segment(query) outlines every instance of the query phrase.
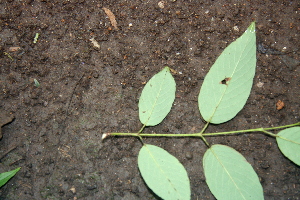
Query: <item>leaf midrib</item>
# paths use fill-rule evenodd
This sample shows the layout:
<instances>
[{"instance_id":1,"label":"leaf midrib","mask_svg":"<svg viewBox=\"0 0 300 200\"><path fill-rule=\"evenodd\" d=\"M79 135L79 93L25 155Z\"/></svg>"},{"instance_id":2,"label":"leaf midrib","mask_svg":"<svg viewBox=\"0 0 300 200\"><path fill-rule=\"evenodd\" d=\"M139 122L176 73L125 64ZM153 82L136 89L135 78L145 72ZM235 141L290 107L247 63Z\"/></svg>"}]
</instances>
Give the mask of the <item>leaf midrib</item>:
<instances>
[{"instance_id":1,"label":"leaf midrib","mask_svg":"<svg viewBox=\"0 0 300 200\"><path fill-rule=\"evenodd\" d=\"M223 168L226 173L237 189L243 198L244 199L246 200L246 197L245 197L240 189L236 183L233 177L232 177L227 169L223 164L215 152L211 147L210 149L217 160Z\"/></svg>"},{"instance_id":2,"label":"leaf midrib","mask_svg":"<svg viewBox=\"0 0 300 200\"><path fill-rule=\"evenodd\" d=\"M147 126L149 124L147 124L150 120L154 110L157 104L156 104L158 100L158 96L159 97L161 93L162 87L164 85L165 79L166 76L168 71L166 71L164 75L164 77L162 83L160 85L159 92L157 93L155 101L153 105L152 106L151 111L150 109L150 114L145 124L143 124Z\"/></svg>"},{"instance_id":3,"label":"leaf midrib","mask_svg":"<svg viewBox=\"0 0 300 200\"><path fill-rule=\"evenodd\" d=\"M148 145L144 145L146 148L150 156L156 165L160 170L161 172L165 177L168 181L168 182L176 193L180 196L182 195L177 191L176 187L172 184L171 179L169 177L162 168L160 164L159 164L155 158L156 157L152 154L151 150L146 146Z\"/></svg>"},{"instance_id":4,"label":"leaf midrib","mask_svg":"<svg viewBox=\"0 0 300 200\"><path fill-rule=\"evenodd\" d=\"M222 94L221 99L220 97L219 101L216 106L208 122L210 123L212 120L214 116L217 111L217 110L223 99L225 95L227 90L228 90L228 87L231 82L229 80L229 84L227 85L226 86L226 87L223 93ZM241 58L243 54L246 49L247 45L245 45L245 46L241 54L240 55L239 59L235 66L233 71L230 77L234 77L233 76L241 60ZM251 40L251 37L248 37L247 40L246 44L250 44L249 43L249 40ZM236 50L236 45L234 46L235 48L235 52ZM233 44L232 42L231 46ZM236 40L235 42L237 42ZM235 57L235 54L234 55Z\"/></svg>"}]
</instances>

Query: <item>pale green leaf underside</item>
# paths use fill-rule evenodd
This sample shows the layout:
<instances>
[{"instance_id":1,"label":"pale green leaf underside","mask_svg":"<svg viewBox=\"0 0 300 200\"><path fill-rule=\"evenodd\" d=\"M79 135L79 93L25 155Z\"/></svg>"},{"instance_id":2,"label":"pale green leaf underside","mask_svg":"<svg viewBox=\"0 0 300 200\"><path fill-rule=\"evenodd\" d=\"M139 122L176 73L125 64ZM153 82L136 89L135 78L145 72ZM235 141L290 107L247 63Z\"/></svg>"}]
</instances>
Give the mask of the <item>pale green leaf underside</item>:
<instances>
[{"instance_id":1,"label":"pale green leaf underside","mask_svg":"<svg viewBox=\"0 0 300 200\"><path fill-rule=\"evenodd\" d=\"M148 81L143 90L139 100L139 116L141 123L147 126L154 126L160 123L167 115L170 111L175 98L176 85L173 77L172 76L168 67L165 67L163 70L155 75Z\"/></svg>"},{"instance_id":2,"label":"pale green leaf underside","mask_svg":"<svg viewBox=\"0 0 300 200\"><path fill-rule=\"evenodd\" d=\"M181 200L190 199L190 185L188 176L186 171L180 162L173 156L163 149L159 147L153 145L145 144L141 149L138 156L138 166L142 176L148 186L152 191L163 199L168 200Z\"/></svg>"},{"instance_id":3,"label":"pale green leaf underside","mask_svg":"<svg viewBox=\"0 0 300 200\"><path fill-rule=\"evenodd\" d=\"M280 137L276 137L276 138L279 148L284 155L296 164L300 166L300 127L295 127L291 128L288 128L279 132L278 135Z\"/></svg>"},{"instance_id":4,"label":"pale green leaf underside","mask_svg":"<svg viewBox=\"0 0 300 200\"><path fill-rule=\"evenodd\" d=\"M264 199L263 194L263 190L257 175L252 167L241 154L232 148L227 146L221 145L214 145L209 149L207 150L204 156L203 160L203 164L206 181L211 191L215 197L219 200L259 200Z\"/></svg>"},{"instance_id":5,"label":"pale green leaf underside","mask_svg":"<svg viewBox=\"0 0 300 200\"><path fill-rule=\"evenodd\" d=\"M198 99L199 109L202 116L207 122L217 124L225 122L233 118L244 106L250 94L256 67L256 46L255 23L253 22L242 36L228 46L218 58L206 76L202 85Z\"/></svg>"},{"instance_id":6,"label":"pale green leaf underside","mask_svg":"<svg viewBox=\"0 0 300 200\"><path fill-rule=\"evenodd\" d=\"M8 172L1 173L0 176L0 187L1 187L10 179L20 170L20 167L16 169Z\"/></svg>"}]
</instances>

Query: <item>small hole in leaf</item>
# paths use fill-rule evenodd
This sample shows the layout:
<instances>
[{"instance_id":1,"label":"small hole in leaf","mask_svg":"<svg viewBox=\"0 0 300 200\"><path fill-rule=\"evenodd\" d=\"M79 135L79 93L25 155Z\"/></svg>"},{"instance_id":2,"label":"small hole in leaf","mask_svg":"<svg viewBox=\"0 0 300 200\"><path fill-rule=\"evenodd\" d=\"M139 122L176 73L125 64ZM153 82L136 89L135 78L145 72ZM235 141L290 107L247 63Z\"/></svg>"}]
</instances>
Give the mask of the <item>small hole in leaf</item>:
<instances>
[{"instance_id":1,"label":"small hole in leaf","mask_svg":"<svg viewBox=\"0 0 300 200\"><path fill-rule=\"evenodd\" d=\"M231 79L230 77L227 77L221 81L220 84L228 85L228 84Z\"/></svg>"}]
</instances>

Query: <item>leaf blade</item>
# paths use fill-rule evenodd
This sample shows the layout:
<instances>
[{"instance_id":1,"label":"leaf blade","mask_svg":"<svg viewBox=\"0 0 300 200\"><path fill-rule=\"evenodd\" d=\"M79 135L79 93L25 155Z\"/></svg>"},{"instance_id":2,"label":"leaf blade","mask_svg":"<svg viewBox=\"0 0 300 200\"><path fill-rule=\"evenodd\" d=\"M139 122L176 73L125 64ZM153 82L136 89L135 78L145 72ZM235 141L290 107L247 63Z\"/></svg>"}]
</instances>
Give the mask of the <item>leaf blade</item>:
<instances>
[{"instance_id":1,"label":"leaf blade","mask_svg":"<svg viewBox=\"0 0 300 200\"><path fill-rule=\"evenodd\" d=\"M279 137L276 137L276 139L278 146L280 150L285 156L296 164L300 166L300 127L291 127L293 128L288 128L281 131L278 134Z\"/></svg>"},{"instance_id":2,"label":"leaf blade","mask_svg":"<svg viewBox=\"0 0 300 200\"><path fill-rule=\"evenodd\" d=\"M180 162L173 156L163 149L159 147L153 145L145 144L141 149L138 156L138 163L139 169L143 178L150 189L159 196L164 199L190 199L190 185L188 176L186 171Z\"/></svg>"},{"instance_id":3,"label":"leaf blade","mask_svg":"<svg viewBox=\"0 0 300 200\"><path fill-rule=\"evenodd\" d=\"M216 198L220 200L232 200L249 199L258 200L263 199L263 190L257 175L250 164L246 160L240 153L233 149L227 146L221 145L214 145L209 149L208 149L204 155L203 160L204 173L206 178L206 181L211 191Z\"/></svg>"},{"instance_id":4,"label":"leaf blade","mask_svg":"<svg viewBox=\"0 0 300 200\"><path fill-rule=\"evenodd\" d=\"M253 79L255 74L256 60L256 46L255 25L254 21L242 36L228 46L218 58L206 76L202 85L198 99L199 109L201 114L205 121L216 124L223 123L233 118L244 106L250 94L251 88L253 84Z\"/></svg>"},{"instance_id":5,"label":"leaf blade","mask_svg":"<svg viewBox=\"0 0 300 200\"><path fill-rule=\"evenodd\" d=\"M16 169L8 172L1 173L0 176L0 187L1 187L10 179L19 171L21 167L20 167Z\"/></svg>"},{"instance_id":6,"label":"leaf blade","mask_svg":"<svg viewBox=\"0 0 300 200\"><path fill-rule=\"evenodd\" d=\"M167 115L170 111L173 103L175 99L176 84L172 76L168 67L165 67L164 69L155 75L148 81L143 90L139 100L139 116L141 123L147 126L154 126L160 123Z\"/></svg>"}]
</instances>

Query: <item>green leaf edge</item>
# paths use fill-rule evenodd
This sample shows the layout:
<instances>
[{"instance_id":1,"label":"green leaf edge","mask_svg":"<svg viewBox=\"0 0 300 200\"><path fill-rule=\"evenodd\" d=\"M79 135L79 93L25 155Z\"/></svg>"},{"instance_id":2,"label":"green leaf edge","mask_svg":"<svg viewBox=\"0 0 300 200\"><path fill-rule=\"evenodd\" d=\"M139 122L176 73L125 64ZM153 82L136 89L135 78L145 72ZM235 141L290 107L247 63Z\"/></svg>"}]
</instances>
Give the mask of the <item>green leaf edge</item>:
<instances>
[{"instance_id":1,"label":"green leaf edge","mask_svg":"<svg viewBox=\"0 0 300 200\"><path fill-rule=\"evenodd\" d=\"M287 150L292 150L292 148L300 149L300 139L299 140L299 142L289 139L290 135L289 134L293 133L297 134L297 132L300 136L300 127L291 127L293 128L288 128L281 131L276 135L279 137L276 137L277 144L279 148L283 155L293 162L297 165L300 166L300 151L296 152L294 153L296 154L292 154ZM286 150L288 149L284 149L288 147L290 149ZM299 147L295 146L295 144L299 146ZM291 132L294 131L295 129L295 132ZM286 137L287 135L288 137ZM299 135L299 139L300 137ZM297 156L298 154L298 158Z\"/></svg>"},{"instance_id":2,"label":"green leaf edge","mask_svg":"<svg viewBox=\"0 0 300 200\"><path fill-rule=\"evenodd\" d=\"M140 105L141 105L140 100L138 106L139 108L139 118L142 124L144 124L146 126L155 126L162 122L169 113L175 100L176 87L176 83L173 76L172 75L170 71L170 68L166 66L159 72L153 76L151 78L146 84L141 94L140 99L141 101L142 96L144 92L145 88L152 78L158 74L163 72L165 69L167 74L168 73L171 77L175 87L170 89L174 90L174 94L172 98L172 102L169 106L168 110L165 115L159 122L153 123L149 123L147 122L151 121L151 114L147 120L145 121L141 119L141 110ZM151 111L151 113L152 113L155 107L154 104Z\"/></svg>"},{"instance_id":3,"label":"green leaf edge","mask_svg":"<svg viewBox=\"0 0 300 200\"><path fill-rule=\"evenodd\" d=\"M18 168L17 169L6 172L0 174L0 187L1 187L7 183L14 175L15 177L15 174L22 168L20 167Z\"/></svg>"},{"instance_id":4,"label":"green leaf edge","mask_svg":"<svg viewBox=\"0 0 300 200\"><path fill-rule=\"evenodd\" d=\"M226 145L216 144L214 145L213 145L208 149L207 150L204 155L203 158L203 164L204 174L206 178L205 167L206 169L205 164L206 161L204 160L207 159L207 154L205 154L209 151L211 151L214 156L215 157L219 160L216 156L216 151L215 153L212 149L212 147L217 146L222 146L230 149L231 150L235 151L235 153L239 154L244 160L245 161L247 162L252 169L255 174L256 174L259 185L260 184L262 194L261 192L262 200L263 198L263 189L260 182L259 181L257 173L255 171L251 165L241 153L237 151L233 148ZM225 199L223 198L217 198L215 192L216 191L212 191L210 184L209 184L206 179L206 182L210 190L215 197L220 200L221 199ZM229 200L234 199L232 195ZM220 164L223 166L223 163ZM214 182L216 181L218 180L214 180ZM228 175L228 172L227 173Z\"/></svg>"},{"instance_id":5,"label":"green leaf edge","mask_svg":"<svg viewBox=\"0 0 300 200\"><path fill-rule=\"evenodd\" d=\"M198 102L200 113L204 120L210 123L215 124L219 124L224 123L232 119L242 110L246 103L249 97L251 92L252 86L251 86L249 90L249 94L240 110L235 114L232 118L221 121L214 121L212 120L215 114L218 107L219 107L221 100L219 103L216 107L214 111L210 117L206 118L203 115L200 109L200 95L202 86L200 89L200 92L198 96ZM225 48L221 54L220 55L215 62L216 63L219 58L228 47L235 42L240 38L246 33L248 32L255 33L255 26L256 22L254 20L248 27L244 33L238 38ZM254 78L255 76L255 72L254 70L253 78ZM251 81L253 86L253 79ZM256 40L256 36L255 34L255 38Z\"/></svg>"},{"instance_id":6,"label":"green leaf edge","mask_svg":"<svg viewBox=\"0 0 300 200\"><path fill-rule=\"evenodd\" d=\"M180 197L176 198L179 200L184 199L190 199L191 193L190 183L189 178L187 172L184 167L177 158L164 149L160 147L154 145L148 144L144 144L143 146L140 150L138 158L138 166L141 174L145 182L150 189L157 195L164 199L168 199L170 198L166 198L162 196L160 192L156 191L157 190L153 188L152 185L149 185L149 181L147 179L146 180L144 175L143 177L143 170L141 170L140 165L141 167L140 161L141 163L140 157L140 153L142 149L143 148L145 147L153 159L155 159L155 155L154 157L150 150L147 146L151 146L157 148L158 148L168 154L168 156L172 157L172 159L176 160L180 166L181 166L185 173L188 182L189 192L188 194L189 198ZM174 199L169 199L171 200L173 200ZM157 163L156 160L155 162Z\"/></svg>"}]
</instances>

